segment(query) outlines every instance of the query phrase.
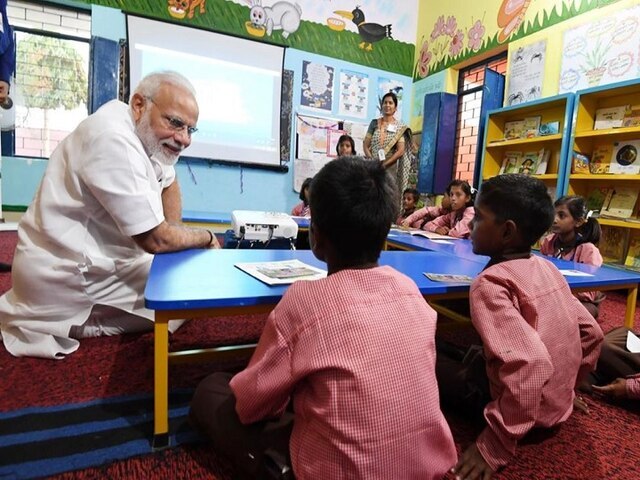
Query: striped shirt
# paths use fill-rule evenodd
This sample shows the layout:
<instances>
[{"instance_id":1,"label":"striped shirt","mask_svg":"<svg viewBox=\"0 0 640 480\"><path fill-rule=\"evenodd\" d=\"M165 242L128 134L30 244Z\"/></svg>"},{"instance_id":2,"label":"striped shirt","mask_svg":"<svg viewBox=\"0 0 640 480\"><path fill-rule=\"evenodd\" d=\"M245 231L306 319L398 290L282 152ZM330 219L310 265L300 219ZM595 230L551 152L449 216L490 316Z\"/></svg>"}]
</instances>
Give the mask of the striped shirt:
<instances>
[{"instance_id":1,"label":"striped shirt","mask_svg":"<svg viewBox=\"0 0 640 480\"><path fill-rule=\"evenodd\" d=\"M236 397L236 411L244 424L280 416L292 397L295 411L294 426L290 442L292 466L297 479L440 479L456 462L456 453L451 433L440 409L435 372L435 340L436 314L427 304L412 281L388 266L367 269L343 270L318 281L298 281L291 286L269 316L255 352L247 368L232 379L231 387Z\"/></svg>"}]
</instances>

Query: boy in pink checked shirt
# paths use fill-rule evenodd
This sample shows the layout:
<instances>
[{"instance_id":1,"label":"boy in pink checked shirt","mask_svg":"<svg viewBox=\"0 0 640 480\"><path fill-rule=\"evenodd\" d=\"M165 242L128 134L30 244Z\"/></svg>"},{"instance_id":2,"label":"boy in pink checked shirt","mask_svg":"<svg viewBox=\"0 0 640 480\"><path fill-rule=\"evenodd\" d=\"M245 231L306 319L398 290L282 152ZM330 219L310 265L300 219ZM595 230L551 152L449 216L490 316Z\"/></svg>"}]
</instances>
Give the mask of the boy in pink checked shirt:
<instances>
[{"instance_id":1,"label":"boy in pink checked shirt","mask_svg":"<svg viewBox=\"0 0 640 480\"><path fill-rule=\"evenodd\" d=\"M317 258L327 263L328 277L314 281L299 281L291 285L269 317L248 367L231 379L216 373L201 382L192 401L191 419L213 442L215 451L230 458L239 474L251 478L264 478L270 463L277 465L275 478L286 478L281 474L291 466L296 479L441 479L457 459L451 432L440 409L435 371L435 312L428 306L412 280L389 267L377 264L398 204L394 180L378 163L352 157L329 162L314 178L310 192L311 217L310 245ZM292 402L293 414L286 408Z\"/></svg>"},{"instance_id":2,"label":"boy in pink checked shirt","mask_svg":"<svg viewBox=\"0 0 640 480\"><path fill-rule=\"evenodd\" d=\"M470 378L466 370L450 371L441 381L441 392L446 395L444 382L452 383L458 378L482 385L488 382L490 395L483 411L486 426L474 443L466 449L452 472L461 480L490 479L493 473L513 460L518 442L534 429L552 429L563 423L572 413L575 395L574 388L595 366L602 340L602 332L592 316L572 294L565 279L555 266L541 257L531 255L531 247L553 222L554 211L545 186L540 180L524 175L512 174L494 177L483 184L476 202L471 237L474 253L488 255L491 259L485 268L473 281L470 291L471 320L481 338L486 365L485 378ZM438 351L438 374L443 373L441 359Z\"/></svg>"}]
</instances>

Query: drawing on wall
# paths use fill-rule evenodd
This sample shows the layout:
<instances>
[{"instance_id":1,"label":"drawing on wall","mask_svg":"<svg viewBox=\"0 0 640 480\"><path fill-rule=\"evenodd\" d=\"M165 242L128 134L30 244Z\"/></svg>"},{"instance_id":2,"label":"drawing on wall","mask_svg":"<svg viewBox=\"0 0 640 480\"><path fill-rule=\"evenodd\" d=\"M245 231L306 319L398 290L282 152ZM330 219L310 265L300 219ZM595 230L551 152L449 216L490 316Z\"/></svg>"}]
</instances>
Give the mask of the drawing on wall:
<instances>
[{"instance_id":1,"label":"drawing on wall","mask_svg":"<svg viewBox=\"0 0 640 480\"><path fill-rule=\"evenodd\" d=\"M194 17L195 11L202 15L206 14L206 0L168 0L168 10L171 17L179 19L183 19L186 17L190 19Z\"/></svg>"},{"instance_id":2,"label":"drawing on wall","mask_svg":"<svg viewBox=\"0 0 640 480\"><path fill-rule=\"evenodd\" d=\"M249 34L256 37L271 36L274 31L281 30L283 38L287 38L298 30L301 21L302 13L302 9L297 3L293 3L286 1L278 1L269 6L262 6L262 0L244 0L246 4L250 6L249 19L245 24L246 29Z\"/></svg>"},{"instance_id":3,"label":"drawing on wall","mask_svg":"<svg viewBox=\"0 0 640 480\"><path fill-rule=\"evenodd\" d=\"M378 42L386 38L392 39L392 25L390 24L383 25L371 22L366 22L364 13L358 6L351 12L339 10L334 12L336 14L344 18L351 20L357 27L358 33L362 41L359 45L359 48L369 51L373 51L373 43Z\"/></svg>"},{"instance_id":4,"label":"drawing on wall","mask_svg":"<svg viewBox=\"0 0 640 480\"><path fill-rule=\"evenodd\" d=\"M402 82L381 77L379 77L378 82L377 97L378 95L377 111L378 115L382 116L382 99L385 94L391 92L397 96L398 101L397 110L395 116L398 120L402 118L403 97L404 89Z\"/></svg>"},{"instance_id":5,"label":"drawing on wall","mask_svg":"<svg viewBox=\"0 0 640 480\"><path fill-rule=\"evenodd\" d=\"M505 101L505 105L513 105L534 100L541 97L541 92L544 79L544 71L546 55L546 39L542 41L520 47L513 53L509 64L507 97Z\"/></svg>"},{"instance_id":6,"label":"drawing on wall","mask_svg":"<svg viewBox=\"0 0 640 480\"><path fill-rule=\"evenodd\" d=\"M369 82L368 75L356 72L343 70L340 72L339 105L339 115L344 116L349 116L359 118L366 118L367 113Z\"/></svg>"},{"instance_id":7,"label":"drawing on wall","mask_svg":"<svg viewBox=\"0 0 640 480\"><path fill-rule=\"evenodd\" d=\"M504 43L512 34L516 32L521 25L531 0L503 0L497 15L497 24L500 29L497 39L498 43Z\"/></svg>"},{"instance_id":8,"label":"drawing on wall","mask_svg":"<svg viewBox=\"0 0 640 480\"><path fill-rule=\"evenodd\" d=\"M429 93L445 91L445 77L444 72L440 72L414 83L413 86L414 93L413 97L412 114L413 117L423 117L424 100L424 96ZM419 125L421 126L422 122L420 121Z\"/></svg>"},{"instance_id":9,"label":"drawing on wall","mask_svg":"<svg viewBox=\"0 0 640 480\"><path fill-rule=\"evenodd\" d=\"M585 24L571 30L567 30L564 35L559 86L559 93L570 92L585 88L636 78L640 75L640 65L638 61L640 42L640 5L616 13L591 23Z\"/></svg>"},{"instance_id":10,"label":"drawing on wall","mask_svg":"<svg viewBox=\"0 0 640 480\"><path fill-rule=\"evenodd\" d=\"M301 92L301 106L307 107L330 112L332 109L334 68L329 66L303 60Z\"/></svg>"}]
</instances>

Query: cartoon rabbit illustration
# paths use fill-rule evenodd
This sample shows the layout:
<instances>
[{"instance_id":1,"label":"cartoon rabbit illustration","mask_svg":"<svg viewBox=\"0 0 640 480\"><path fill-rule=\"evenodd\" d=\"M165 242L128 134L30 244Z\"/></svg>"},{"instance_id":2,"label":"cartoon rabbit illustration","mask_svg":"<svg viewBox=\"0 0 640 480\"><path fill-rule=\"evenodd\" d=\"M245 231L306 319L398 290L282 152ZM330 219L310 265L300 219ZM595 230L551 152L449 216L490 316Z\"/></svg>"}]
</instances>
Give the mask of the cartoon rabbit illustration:
<instances>
[{"instance_id":1,"label":"cartoon rabbit illustration","mask_svg":"<svg viewBox=\"0 0 640 480\"><path fill-rule=\"evenodd\" d=\"M286 1L279 1L270 6L262 6L262 0L244 0L251 7L250 12L250 20L254 27L265 27L267 36L270 36L274 30L282 30L282 35L285 39L299 28L302 11L300 6Z\"/></svg>"}]
</instances>

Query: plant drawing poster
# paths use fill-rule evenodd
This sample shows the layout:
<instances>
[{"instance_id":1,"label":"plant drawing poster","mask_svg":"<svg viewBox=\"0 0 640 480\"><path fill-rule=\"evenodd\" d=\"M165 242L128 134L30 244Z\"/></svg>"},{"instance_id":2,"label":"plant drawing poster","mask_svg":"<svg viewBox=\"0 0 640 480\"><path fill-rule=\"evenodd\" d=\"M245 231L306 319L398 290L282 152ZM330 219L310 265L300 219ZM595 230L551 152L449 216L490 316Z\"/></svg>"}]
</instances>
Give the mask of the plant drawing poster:
<instances>
[{"instance_id":1,"label":"plant drawing poster","mask_svg":"<svg viewBox=\"0 0 640 480\"><path fill-rule=\"evenodd\" d=\"M565 32L559 82L559 93L573 92L578 90L640 77L640 65L638 57L640 53L640 6L635 6Z\"/></svg>"}]
</instances>

